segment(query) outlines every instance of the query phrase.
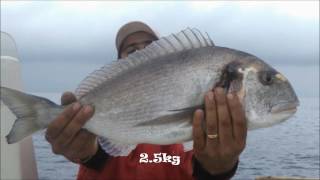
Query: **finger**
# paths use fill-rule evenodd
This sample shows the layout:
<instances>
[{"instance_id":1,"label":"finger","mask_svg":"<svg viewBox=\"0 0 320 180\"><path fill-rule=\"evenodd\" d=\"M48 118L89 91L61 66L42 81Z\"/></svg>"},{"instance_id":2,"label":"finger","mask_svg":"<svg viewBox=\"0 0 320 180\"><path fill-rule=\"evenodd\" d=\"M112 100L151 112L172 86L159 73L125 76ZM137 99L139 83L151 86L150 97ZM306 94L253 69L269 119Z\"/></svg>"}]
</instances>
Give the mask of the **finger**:
<instances>
[{"instance_id":1,"label":"finger","mask_svg":"<svg viewBox=\"0 0 320 180\"><path fill-rule=\"evenodd\" d=\"M93 142L89 142L89 141L93 141L92 136L93 138L93 135L87 131L83 130L80 130L75 136L74 138L68 147L69 151L65 154L71 159L83 159L89 156L89 153L87 145Z\"/></svg>"},{"instance_id":2,"label":"finger","mask_svg":"<svg viewBox=\"0 0 320 180\"><path fill-rule=\"evenodd\" d=\"M83 107L75 116L72 120L65 128L57 138L56 140L56 144L63 147L67 145L71 142L74 137L89 119L92 117L93 113L93 109L91 106L87 105L88 106Z\"/></svg>"},{"instance_id":3,"label":"finger","mask_svg":"<svg viewBox=\"0 0 320 180\"><path fill-rule=\"evenodd\" d=\"M204 112L200 109L199 109L195 111L193 119L193 145L194 149L196 152L200 152L204 149L205 145L205 138L204 133L202 127L202 122L204 118Z\"/></svg>"},{"instance_id":4,"label":"finger","mask_svg":"<svg viewBox=\"0 0 320 180\"><path fill-rule=\"evenodd\" d=\"M219 133L219 140L223 147L224 146L229 143L233 140L232 135L232 127L231 120L228 108L228 106L225 94L223 89L221 88L217 88L215 91L215 95L218 115Z\"/></svg>"},{"instance_id":5,"label":"finger","mask_svg":"<svg viewBox=\"0 0 320 180\"><path fill-rule=\"evenodd\" d=\"M71 104L71 103L76 101L76 98L74 94L70 92L67 92L63 93L63 94L61 98L61 104L64 105Z\"/></svg>"},{"instance_id":6,"label":"finger","mask_svg":"<svg viewBox=\"0 0 320 180\"><path fill-rule=\"evenodd\" d=\"M71 121L74 116L81 108L81 104L80 103L76 103L71 106L66 107L64 111L55 119L49 124L46 133L46 138L50 143L51 141L51 140L55 138L60 134L67 124Z\"/></svg>"},{"instance_id":7,"label":"finger","mask_svg":"<svg viewBox=\"0 0 320 180\"><path fill-rule=\"evenodd\" d=\"M232 118L233 134L236 141L241 142L245 142L247 133L247 128L245 114L241 104L237 95L233 94L228 94L227 96L230 109L230 113Z\"/></svg>"},{"instance_id":8,"label":"finger","mask_svg":"<svg viewBox=\"0 0 320 180\"><path fill-rule=\"evenodd\" d=\"M218 125L216 107L214 97L214 95L212 91L209 91L206 96L205 99L205 105L206 117L206 121L207 135L217 135L218 133ZM218 138L211 139L207 137L207 146L211 149L218 144Z\"/></svg>"}]
</instances>

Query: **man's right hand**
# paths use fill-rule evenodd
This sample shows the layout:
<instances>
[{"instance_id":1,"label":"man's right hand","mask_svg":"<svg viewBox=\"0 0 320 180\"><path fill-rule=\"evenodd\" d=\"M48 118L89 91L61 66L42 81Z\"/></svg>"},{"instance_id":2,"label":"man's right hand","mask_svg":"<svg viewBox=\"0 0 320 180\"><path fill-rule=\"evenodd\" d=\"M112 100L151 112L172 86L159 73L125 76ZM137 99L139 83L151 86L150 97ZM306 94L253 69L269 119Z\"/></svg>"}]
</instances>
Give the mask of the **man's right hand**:
<instances>
[{"instance_id":1,"label":"man's right hand","mask_svg":"<svg viewBox=\"0 0 320 180\"><path fill-rule=\"evenodd\" d=\"M83 129L82 128L87 121L93 116L94 110L90 105L83 106L78 102L76 102L76 97L71 92L67 92L62 95L61 100L61 105L67 105L63 112L50 123L47 129L46 136L47 141L51 144L53 153L60 154L64 156L69 160L75 163L79 163L87 160L91 157L97 153L98 147L97 136Z\"/></svg>"}]
</instances>

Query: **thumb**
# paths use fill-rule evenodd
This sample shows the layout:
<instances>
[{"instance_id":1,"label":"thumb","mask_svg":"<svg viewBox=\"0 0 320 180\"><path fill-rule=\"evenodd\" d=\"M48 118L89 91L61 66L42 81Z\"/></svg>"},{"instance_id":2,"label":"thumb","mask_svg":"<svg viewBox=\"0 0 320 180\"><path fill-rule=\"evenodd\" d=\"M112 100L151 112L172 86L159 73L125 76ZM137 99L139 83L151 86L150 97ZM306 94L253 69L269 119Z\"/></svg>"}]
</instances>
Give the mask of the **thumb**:
<instances>
[{"instance_id":1,"label":"thumb","mask_svg":"<svg viewBox=\"0 0 320 180\"><path fill-rule=\"evenodd\" d=\"M70 104L76 101L77 100L75 96L72 92L65 92L61 97L61 104L64 105Z\"/></svg>"}]
</instances>

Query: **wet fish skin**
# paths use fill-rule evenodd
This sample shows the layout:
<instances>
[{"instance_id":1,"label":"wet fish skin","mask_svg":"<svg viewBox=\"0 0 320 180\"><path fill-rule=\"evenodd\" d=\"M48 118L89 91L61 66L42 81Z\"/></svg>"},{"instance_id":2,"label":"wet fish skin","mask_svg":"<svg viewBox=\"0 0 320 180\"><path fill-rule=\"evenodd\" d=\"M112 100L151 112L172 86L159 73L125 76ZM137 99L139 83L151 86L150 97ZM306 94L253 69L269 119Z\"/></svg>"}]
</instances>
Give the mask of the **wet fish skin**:
<instances>
[{"instance_id":1,"label":"wet fish skin","mask_svg":"<svg viewBox=\"0 0 320 180\"><path fill-rule=\"evenodd\" d=\"M224 87L226 92L236 92L240 98L245 111L249 129L267 127L282 122L294 114L299 103L298 99L288 80L280 73L257 57L250 54L229 48L214 46L210 41L200 40L201 36L196 36L195 32L190 32L189 37L195 37L191 45L183 41L183 36L177 36L185 49L180 50L178 45L171 39L161 39L153 43L142 51L138 51L126 59L115 62L109 66L105 66L88 76L80 85L76 92L78 98L81 103L95 105L95 114L83 127L96 134L108 138L108 149L116 148L120 146L127 150L119 154L124 155L138 143L164 144L181 143L191 140L192 124L192 114L195 109L203 105L203 98L205 93L214 87L219 86ZM54 104L48 100L6 88L1 86L1 96L2 100L18 118L7 138L8 143L14 143L37 130L46 128L52 119L62 112L64 107ZM176 50L168 53L172 45ZM116 154L112 149L111 155ZM165 44L168 40L171 45ZM167 50L164 46L170 46ZM17 106L23 104L27 106Z\"/></svg>"},{"instance_id":2,"label":"wet fish skin","mask_svg":"<svg viewBox=\"0 0 320 180\"><path fill-rule=\"evenodd\" d=\"M193 50L183 53L183 59L180 54L174 54L163 57L149 64L146 64L125 74L120 78L113 81L98 89L95 93L100 95L96 96L90 93L79 100L83 103L94 103L96 108L96 112L93 118L88 124L88 129L106 137L121 139L121 143L139 143L137 142L169 144L179 140L171 137L167 139L165 135L173 131L183 122L191 126L190 121L191 116L186 120L180 121L176 120L169 124L154 126L137 126L137 124L144 123L166 116L174 116L179 112L172 112L169 110L181 109L187 107L194 107L203 104L203 98L205 93L214 86L215 82L219 80L219 76L224 66L237 58L248 55L240 52L238 56L231 54L236 52L226 48L214 47L210 47L201 49ZM131 128L132 132L120 134L118 128L123 128L124 132ZM89 126L94 120L100 125L98 130L95 126ZM185 139L191 139L191 134L189 130L185 135ZM159 139L156 139L155 134L160 134ZM102 101L100 97L105 97ZM109 112L104 112L106 108Z\"/></svg>"}]
</instances>

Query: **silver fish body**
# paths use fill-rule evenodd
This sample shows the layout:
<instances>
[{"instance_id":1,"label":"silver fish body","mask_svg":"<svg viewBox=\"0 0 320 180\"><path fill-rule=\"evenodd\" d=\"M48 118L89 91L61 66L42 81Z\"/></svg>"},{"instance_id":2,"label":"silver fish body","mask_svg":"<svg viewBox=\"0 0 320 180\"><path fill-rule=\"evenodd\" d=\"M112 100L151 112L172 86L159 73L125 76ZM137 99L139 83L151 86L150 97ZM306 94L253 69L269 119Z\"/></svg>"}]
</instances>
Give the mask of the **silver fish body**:
<instances>
[{"instance_id":1,"label":"silver fish body","mask_svg":"<svg viewBox=\"0 0 320 180\"><path fill-rule=\"evenodd\" d=\"M169 144L177 142L182 142L191 138L191 115L189 111L181 112L175 110L199 106L203 104L203 98L205 93L213 87L215 83L219 81L222 70L225 65L234 60L230 58L232 53L236 53L229 49L218 47L206 47L199 49L193 49L179 53L166 56L156 59L150 63L146 63L123 74L118 78L107 83L79 99L85 104L94 104L96 108L94 117L84 126L91 131L103 136L118 140L123 143L135 143Z\"/></svg>"},{"instance_id":2,"label":"silver fish body","mask_svg":"<svg viewBox=\"0 0 320 180\"><path fill-rule=\"evenodd\" d=\"M75 93L82 104L92 104L95 108L94 116L83 127L100 136L107 138L106 149L127 149L116 154L114 150L108 152L112 155L126 155L139 143L162 144L184 143L191 140L192 124L192 115L195 109L203 105L204 94L214 87L221 86L228 92L234 92L238 94L245 110L249 129L267 127L282 122L294 114L299 103L294 91L287 79L281 74L258 58L247 53L223 47L215 46L211 40L195 30L188 29L176 34L162 38L148 46L143 50L135 52L126 59L117 61L109 65L104 66L90 74L79 86ZM18 118L7 138L9 143L14 143L37 130L46 128L50 121L63 111L63 107L56 105L45 98L37 97L3 87L1 87L1 98ZM31 127L29 131L18 131L25 128L26 124ZM19 106L15 104L23 104L27 106Z\"/></svg>"}]
</instances>

